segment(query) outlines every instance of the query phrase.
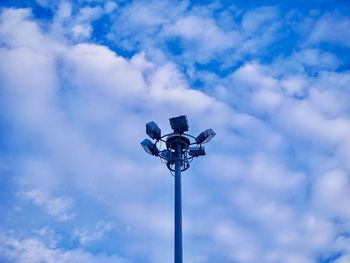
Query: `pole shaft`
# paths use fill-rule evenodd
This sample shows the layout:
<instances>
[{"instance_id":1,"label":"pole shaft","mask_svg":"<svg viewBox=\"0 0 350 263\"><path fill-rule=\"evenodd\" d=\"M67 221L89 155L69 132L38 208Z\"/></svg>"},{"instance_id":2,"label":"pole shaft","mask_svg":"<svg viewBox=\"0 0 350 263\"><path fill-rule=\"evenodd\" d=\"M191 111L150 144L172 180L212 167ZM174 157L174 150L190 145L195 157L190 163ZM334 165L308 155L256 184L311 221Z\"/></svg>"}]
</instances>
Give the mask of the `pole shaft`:
<instances>
[{"instance_id":1,"label":"pole shaft","mask_svg":"<svg viewBox=\"0 0 350 263\"><path fill-rule=\"evenodd\" d=\"M182 157L182 151L180 142L177 146L176 154L175 154L177 159L175 163L175 203L174 234L175 238L174 247L174 262L177 263L182 263L182 253L183 255L182 248L182 211L181 188L181 168L182 162L180 158Z\"/></svg>"}]
</instances>

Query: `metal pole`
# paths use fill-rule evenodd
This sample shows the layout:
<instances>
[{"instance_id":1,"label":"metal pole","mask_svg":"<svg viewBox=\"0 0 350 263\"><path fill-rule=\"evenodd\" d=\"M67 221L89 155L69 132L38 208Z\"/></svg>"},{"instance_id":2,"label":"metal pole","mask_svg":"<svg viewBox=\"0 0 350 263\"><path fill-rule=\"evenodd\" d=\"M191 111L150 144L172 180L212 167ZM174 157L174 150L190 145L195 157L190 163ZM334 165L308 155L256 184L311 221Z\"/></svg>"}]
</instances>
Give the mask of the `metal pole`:
<instances>
[{"instance_id":1,"label":"metal pole","mask_svg":"<svg viewBox=\"0 0 350 263\"><path fill-rule=\"evenodd\" d=\"M181 159L182 155L182 149L181 144L179 141L175 154L176 158L177 158L175 162L175 211L174 234L175 238L174 249L174 262L177 263L182 263L182 213L181 186L181 167L182 163Z\"/></svg>"}]
</instances>

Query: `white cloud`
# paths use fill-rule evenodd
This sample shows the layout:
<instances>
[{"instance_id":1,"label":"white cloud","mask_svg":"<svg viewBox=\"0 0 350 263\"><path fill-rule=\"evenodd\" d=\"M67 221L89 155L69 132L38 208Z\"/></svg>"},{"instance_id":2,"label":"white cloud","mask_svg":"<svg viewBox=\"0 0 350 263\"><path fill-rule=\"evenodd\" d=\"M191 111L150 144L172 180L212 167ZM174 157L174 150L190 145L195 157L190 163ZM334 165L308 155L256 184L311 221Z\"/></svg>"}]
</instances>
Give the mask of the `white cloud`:
<instances>
[{"instance_id":1,"label":"white cloud","mask_svg":"<svg viewBox=\"0 0 350 263\"><path fill-rule=\"evenodd\" d=\"M213 230L214 240L217 242L226 250L229 248L231 252L227 259L234 260L240 262L250 262L258 260L258 254L250 252L256 252L256 243L252 234L252 233L245 230L235 225L231 221L230 223L224 222L219 222L214 226Z\"/></svg>"},{"instance_id":2,"label":"white cloud","mask_svg":"<svg viewBox=\"0 0 350 263\"><path fill-rule=\"evenodd\" d=\"M40 33L40 28L36 23L32 21L32 15L30 9L13 9L4 9L1 11L0 24L0 31L2 42L5 46L12 47L25 48L30 49L35 51L39 51L39 49L43 51L45 50L45 46L53 44L50 40L44 37ZM19 24L22 28L16 32L13 31L14 28L18 27ZM43 45L37 46L38 41ZM27 62L24 58L22 62ZM54 48L52 45L50 48Z\"/></svg>"},{"instance_id":3,"label":"white cloud","mask_svg":"<svg viewBox=\"0 0 350 263\"><path fill-rule=\"evenodd\" d=\"M56 18L60 20L64 20L70 18L72 14L72 4L67 1L61 1L58 7Z\"/></svg>"},{"instance_id":4,"label":"white cloud","mask_svg":"<svg viewBox=\"0 0 350 263\"><path fill-rule=\"evenodd\" d=\"M289 96L300 96L304 95L308 84L307 80L302 76L296 75L285 78L281 81L281 85L282 87Z\"/></svg>"},{"instance_id":5,"label":"white cloud","mask_svg":"<svg viewBox=\"0 0 350 263\"><path fill-rule=\"evenodd\" d=\"M155 161L154 168L145 165L142 150L138 143L144 135L144 125L151 117L159 119L167 126L167 117L183 112L186 105L186 113L194 117L191 122L194 128L200 121L200 116L214 116L227 110L224 106L200 91L193 90L189 88L181 72L171 63L159 64L149 61L140 54L129 60L119 56L106 47L94 44L68 44L50 33L45 33L27 15L19 16L14 9L3 13L6 18L1 24L9 48L2 48L0 54L2 61L9 59L10 64L0 66L1 77L12 121L21 129L21 136L36 140L24 155L15 157L17 178L20 187L24 188L24 195L49 214L63 221L74 221L80 217L72 200L69 196L80 194L93 197L110 215L119 220L122 226L129 224L132 230L126 247L130 257L144 256L153 258L153 262L164 262L170 254L159 255L159 239L164 241L162 246L166 249L172 232L169 218L170 208L155 196L172 185L170 177L164 177L164 172ZM66 256L55 250L48 250L35 240L28 240L29 249L42 251L45 260L49 262L58 257L63 263ZM34 37L28 40L17 39L18 35L25 34L21 30L21 23L30 25ZM86 236L95 231L91 229L83 230L79 233L83 243L88 241ZM141 246L145 236L153 236L142 249L132 249ZM154 216L153 209L160 212L146 224L144 218ZM42 45L41 40L53 43L53 45ZM7 12L13 12L13 16L8 16ZM145 175L143 171L149 171L149 175ZM17 10L21 15L24 10ZM219 118L216 123L223 123ZM74 204L80 201L74 199Z\"/></svg>"},{"instance_id":6,"label":"white cloud","mask_svg":"<svg viewBox=\"0 0 350 263\"><path fill-rule=\"evenodd\" d=\"M41 262L52 263L78 263L82 262L93 263L105 263L109 262L118 263L124 263L129 262L122 258L114 255L92 254L83 250L79 249L66 250L48 246L40 239L35 237L23 238L17 238L10 235L6 235L2 234L0 237L0 258L6 262L31 263Z\"/></svg>"},{"instance_id":7,"label":"white cloud","mask_svg":"<svg viewBox=\"0 0 350 263\"><path fill-rule=\"evenodd\" d=\"M67 64L66 68L63 68L64 72L71 82L71 85L87 89L98 89L106 92L114 97L120 97L133 96L145 92L145 85L142 74L138 69L129 64L130 63L123 58L118 56L107 48L102 46L89 44L80 44L73 47L72 50L66 53L65 57Z\"/></svg>"},{"instance_id":8,"label":"white cloud","mask_svg":"<svg viewBox=\"0 0 350 263\"><path fill-rule=\"evenodd\" d=\"M279 12L277 8L275 7L262 7L260 8L254 9L245 13L242 19L242 28L245 33L250 34L256 33L258 31L260 32L262 27L264 27L268 26L272 23L276 22L278 18Z\"/></svg>"},{"instance_id":9,"label":"white cloud","mask_svg":"<svg viewBox=\"0 0 350 263\"><path fill-rule=\"evenodd\" d=\"M168 36L176 36L180 37L192 48L199 49L200 52L219 52L226 49L231 48L240 40L239 37L240 37L238 33L230 32L223 32L216 24L214 20L213 20L191 15L193 16L188 16L179 18L175 23L165 28L165 34Z\"/></svg>"},{"instance_id":10,"label":"white cloud","mask_svg":"<svg viewBox=\"0 0 350 263\"><path fill-rule=\"evenodd\" d=\"M282 70L284 74L292 74L290 73L299 74L304 74L309 75L323 70L328 71L332 71L339 67L342 62L334 54L317 49L304 48L304 49L300 50L293 53L287 58L278 59L273 65L276 71L281 72Z\"/></svg>"},{"instance_id":11,"label":"white cloud","mask_svg":"<svg viewBox=\"0 0 350 263\"><path fill-rule=\"evenodd\" d=\"M110 222L100 221L96 224L94 231L90 231L89 229L79 228L74 230L73 235L73 236L77 238L82 245L85 245L89 243L98 241L102 239L106 233L107 232L111 231L113 229L113 225Z\"/></svg>"},{"instance_id":12,"label":"white cloud","mask_svg":"<svg viewBox=\"0 0 350 263\"><path fill-rule=\"evenodd\" d=\"M278 9L274 7L265 7L254 9L243 14L242 22L240 22L243 11L232 6L227 10L222 10L221 4L217 2L206 6L189 6L188 1L181 1L175 5L168 1L154 2L150 3L142 1L138 1L130 4L120 10L120 15L114 18L114 25L108 35L108 39L124 49L133 51L146 50L151 53L161 52L164 56L190 68L197 62L206 64L213 60L218 61L222 67L229 67L248 56L255 56L259 54L277 38L280 26ZM173 50L171 46L173 41L178 50ZM173 56L171 52L180 53ZM218 21L217 16L223 18Z\"/></svg>"},{"instance_id":13,"label":"white cloud","mask_svg":"<svg viewBox=\"0 0 350 263\"><path fill-rule=\"evenodd\" d=\"M47 193L36 190L31 190L24 193L23 194L26 198L30 199L34 204L40 207L46 212L50 215L58 218L58 220L62 221L66 221L71 220L73 219L75 215L71 212L73 205L73 199L68 197L50 197Z\"/></svg>"},{"instance_id":14,"label":"white cloud","mask_svg":"<svg viewBox=\"0 0 350 263\"><path fill-rule=\"evenodd\" d=\"M241 27L242 40L236 51L237 55L243 57L247 55L258 55L271 44L277 39L279 30L281 25L279 19L279 13L277 7L261 7L247 12L243 15Z\"/></svg>"},{"instance_id":15,"label":"white cloud","mask_svg":"<svg viewBox=\"0 0 350 263\"><path fill-rule=\"evenodd\" d=\"M49 5L50 0L36 0L36 2L40 5L44 7L48 7Z\"/></svg>"},{"instance_id":16,"label":"white cloud","mask_svg":"<svg viewBox=\"0 0 350 263\"><path fill-rule=\"evenodd\" d=\"M157 37L164 26L172 22L187 9L188 3L183 0L175 5L170 1L136 1L138 2L133 2L118 10L119 11L118 15L113 17L113 23L110 31L107 36L108 39L124 49L129 50L151 50L158 44L160 39Z\"/></svg>"},{"instance_id":17,"label":"white cloud","mask_svg":"<svg viewBox=\"0 0 350 263\"><path fill-rule=\"evenodd\" d=\"M348 119L343 117L332 118L328 118L316 109L311 104L306 101L291 101L290 103L286 103L284 107L281 108L277 118L281 128L286 129L291 135L308 139L316 143L320 144L320 146L339 144L347 139L347 135L350 128L350 123ZM289 115L288 119L284 118ZM294 129L298 126L298 130Z\"/></svg>"},{"instance_id":18,"label":"white cloud","mask_svg":"<svg viewBox=\"0 0 350 263\"><path fill-rule=\"evenodd\" d=\"M278 86L278 82L274 77L270 76L269 71L267 71L266 67L263 66L258 63L248 63L237 70L230 76L238 80L241 84L246 86L246 88L251 90L266 89L275 90L279 88Z\"/></svg>"},{"instance_id":19,"label":"white cloud","mask_svg":"<svg viewBox=\"0 0 350 263\"><path fill-rule=\"evenodd\" d=\"M90 36L92 32L92 29L90 25L82 24L77 24L73 26L71 30L72 30L72 35L73 33L74 38L79 39L88 39Z\"/></svg>"},{"instance_id":20,"label":"white cloud","mask_svg":"<svg viewBox=\"0 0 350 263\"><path fill-rule=\"evenodd\" d=\"M251 111L256 114L269 114L273 117L272 121L276 123L283 131L283 133L308 139L317 143L338 145L342 142L347 141L347 137L350 127L350 123L345 113L348 109L346 102L347 94L343 92L345 83L348 83L347 77L348 73L332 73L322 72L318 78L311 78L304 74L296 75L294 71L292 76L283 72L279 72L277 68L271 68L267 66L256 63L249 63L241 67L228 77L229 84L235 86L233 93L246 98L245 105L247 111ZM225 101L234 99L234 97L228 92L229 96ZM338 76L338 82L334 79ZM332 90L327 87L335 87Z\"/></svg>"},{"instance_id":21,"label":"white cloud","mask_svg":"<svg viewBox=\"0 0 350 263\"><path fill-rule=\"evenodd\" d=\"M331 43L341 45L346 47L350 47L350 19L346 17L343 17L339 15L331 14L326 14L319 19L311 33L310 37L310 41L314 43L322 42L327 43Z\"/></svg>"},{"instance_id":22,"label":"white cloud","mask_svg":"<svg viewBox=\"0 0 350 263\"><path fill-rule=\"evenodd\" d=\"M104 6L104 9L107 14L109 14L115 11L118 7L117 3L116 3L112 1L107 1Z\"/></svg>"},{"instance_id":23,"label":"white cloud","mask_svg":"<svg viewBox=\"0 0 350 263\"><path fill-rule=\"evenodd\" d=\"M76 19L78 22L89 22L98 19L103 13L103 9L97 6L98 7L91 7L87 6L87 7L80 8L78 13Z\"/></svg>"},{"instance_id":24,"label":"white cloud","mask_svg":"<svg viewBox=\"0 0 350 263\"><path fill-rule=\"evenodd\" d=\"M284 58L277 59L271 66L257 61L248 61L227 77L208 76L219 90L223 103L199 90L191 89L186 76L177 64L170 62L164 54L156 57L147 48L155 34L164 32L195 44L210 57L218 50L222 51L234 47L228 28L220 29L218 22L204 12L199 13L183 12L187 7L186 3L176 7L170 17L164 16L169 7L166 2L150 4L136 2L116 9L119 15L114 27L120 26L122 39L129 28L135 38L125 41L139 41L143 51L128 59L117 54L106 46L84 42L91 32L91 22L109 9L92 8L82 9L75 14L67 2L60 7L52 27L44 31L32 18L29 10L4 10L1 14L0 32L3 44L0 51L0 72L2 89L11 121L20 131L19 135L33 143L21 154L12 157L18 185L23 194L48 214L58 218L70 234L79 240L81 248L102 240L111 229L118 231L118 238L124 245L118 249L113 246L113 251L121 251L129 259L144 258L155 263L170 261L172 245L172 179L157 161L152 162L143 155L139 142L144 135L144 123L154 118L167 131L167 117L185 113L189 115L191 128L195 132L212 125L218 134L207 148L209 154L203 162L193 163L191 171L193 176L184 177L184 222L186 239L195 249L188 249L187 257L194 262L214 262L218 255L225 260L243 262L313 262L318 255L341 250L347 251L346 240L334 239L349 228L344 224L339 228L330 218L337 216L347 219L349 215L345 200L349 199L347 174L350 168L347 161L350 157L348 136L350 127L348 115L347 90L350 74L334 72L340 62L334 55L314 49L304 49ZM7 237L2 239L1 255L13 261L24 262L25 258L32 257L33 261L60 262L126 262L116 256L94 255L81 249L66 250L58 246L58 240L44 242L42 236L51 234L44 229L34 237L21 238ZM263 8L245 14L238 39L261 30L267 34L246 42L258 52L273 40L278 29L278 12L272 8ZM114 221L116 225L98 218L95 225L83 227L79 225L83 212L95 205ZM65 37L67 26L82 26L80 33L84 36L79 40ZM89 207L78 206L83 198L90 198L97 202ZM142 36L135 34L140 28L145 30ZM203 56L194 51L193 57L197 59ZM248 49L236 53L251 54ZM317 76L309 74L311 69L317 72ZM153 44L157 45L162 41L156 38Z\"/></svg>"},{"instance_id":25,"label":"white cloud","mask_svg":"<svg viewBox=\"0 0 350 263\"><path fill-rule=\"evenodd\" d=\"M57 6L50 7L55 11L54 14L53 21L51 25L51 35L58 39L62 41L66 40L66 37L70 38L71 41L80 42L90 39L94 30L91 24L105 15L109 15L114 10L115 6L107 3L105 7L97 6L99 5L93 6L86 5L80 8L76 3L67 1L60 1Z\"/></svg>"},{"instance_id":26,"label":"white cloud","mask_svg":"<svg viewBox=\"0 0 350 263\"><path fill-rule=\"evenodd\" d=\"M337 218L338 217L346 219L350 217L350 210L347 201L350 197L350 182L347 174L343 171L338 170L334 170L322 175L317 178L314 186L313 201L318 209L329 217Z\"/></svg>"}]
</instances>

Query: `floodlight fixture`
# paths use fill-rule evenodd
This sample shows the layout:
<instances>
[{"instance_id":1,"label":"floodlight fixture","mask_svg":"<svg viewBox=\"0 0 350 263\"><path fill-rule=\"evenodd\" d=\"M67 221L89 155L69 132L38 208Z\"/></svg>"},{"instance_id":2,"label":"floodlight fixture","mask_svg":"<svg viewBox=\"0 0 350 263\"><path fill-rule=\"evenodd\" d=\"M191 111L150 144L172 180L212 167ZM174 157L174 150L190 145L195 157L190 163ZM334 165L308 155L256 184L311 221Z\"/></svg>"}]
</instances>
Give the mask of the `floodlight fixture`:
<instances>
[{"instance_id":1,"label":"floodlight fixture","mask_svg":"<svg viewBox=\"0 0 350 263\"><path fill-rule=\"evenodd\" d=\"M197 139L197 143L200 144L209 142L216 134L213 130L213 129L210 128L206 130L199 134L196 139Z\"/></svg>"},{"instance_id":2,"label":"floodlight fixture","mask_svg":"<svg viewBox=\"0 0 350 263\"><path fill-rule=\"evenodd\" d=\"M154 121L152 121L146 124L146 134L152 138L152 139L159 140L161 137L161 130L158 126Z\"/></svg>"},{"instance_id":3,"label":"floodlight fixture","mask_svg":"<svg viewBox=\"0 0 350 263\"><path fill-rule=\"evenodd\" d=\"M205 149L204 147L200 146L193 146L195 147L190 147L188 153L191 156L195 157L204 156L206 154Z\"/></svg>"},{"instance_id":4,"label":"floodlight fixture","mask_svg":"<svg viewBox=\"0 0 350 263\"><path fill-rule=\"evenodd\" d=\"M171 152L167 149L166 150L162 150L159 155L160 157L165 159L169 159L170 157Z\"/></svg>"},{"instance_id":5,"label":"floodlight fixture","mask_svg":"<svg viewBox=\"0 0 350 263\"><path fill-rule=\"evenodd\" d=\"M174 117L169 119L171 127L174 131L176 133L183 133L187 131L188 131L188 123L187 116L183 115L176 117Z\"/></svg>"},{"instance_id":6,"label":"floodlight fixture","mask_svg":"<svg viewBox=\"0 0 350 263\"><path fill-rule=\"evenodd\" d=\"M197 137L195 137L187 133L188 129L188 121L185 115L180 116L169 119L173 132L168 134L162 135L161 130L156 123L152 121L146 124L146 133L153 139L157 141L154 143L147 138L140 143L146 152L154 156L161 158L174 177L174 184L175 188L174 195L175 199L174 206L174 263L182 263L183 254L182 251L182 213L181 180L181 172L188 169L192 160L197 157L206 155L205 148L201 145L210 141L215 136L215 132L211 129L208 129L203 132Z\"/></svg>"},{"instance_id":7,"label":"floodlight fixture","mask_svg":"<svg viewBox=\"0 0 350 263\"><path fill-rule=\"evenodd\" d=\"M158 156L159 154L159 150L155 144L153 142L148 139L144 139L141 143L142 146L145 151L151 155Z\"/></svg>"}]
</instances>

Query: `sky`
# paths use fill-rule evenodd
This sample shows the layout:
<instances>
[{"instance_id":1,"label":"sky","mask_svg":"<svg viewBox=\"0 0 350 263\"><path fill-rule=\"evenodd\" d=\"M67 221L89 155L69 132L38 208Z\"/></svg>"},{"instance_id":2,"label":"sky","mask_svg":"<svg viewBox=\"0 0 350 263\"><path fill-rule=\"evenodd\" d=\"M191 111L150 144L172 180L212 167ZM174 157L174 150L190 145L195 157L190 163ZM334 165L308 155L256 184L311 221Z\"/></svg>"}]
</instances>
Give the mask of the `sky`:
<instances>
[{"instance_id":1,"label":"sky","mask_svg":"<svg viewBox=\"0 0 350 263\"><path fill-rule=\"evenodd\" d=\"M196 135L208 128L214 129L217 135L206 147L207 155L193 161L189 170L183 173L183 229L184 263L349 263L350 258L350 4L348 0L302 0L213 1L139 0L135 1L67 0L0 0L0 263L81 263L161 263L173 261L173 194L174 180L164 164L144 152L139 143L146 137L145 124L152 120L159 124L164 134L171 131L168 118L187 114L191 134Z\"/></svg>"}]
</instances>

